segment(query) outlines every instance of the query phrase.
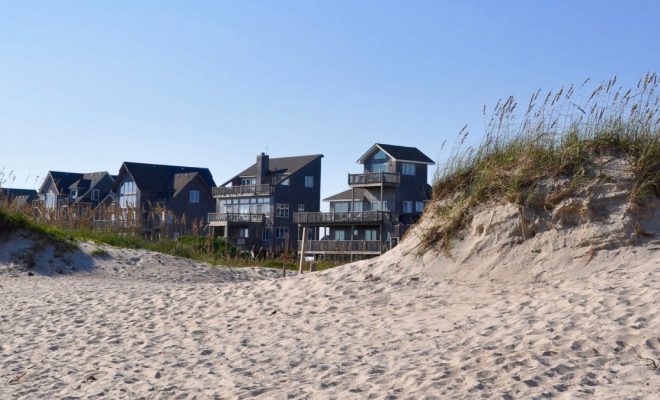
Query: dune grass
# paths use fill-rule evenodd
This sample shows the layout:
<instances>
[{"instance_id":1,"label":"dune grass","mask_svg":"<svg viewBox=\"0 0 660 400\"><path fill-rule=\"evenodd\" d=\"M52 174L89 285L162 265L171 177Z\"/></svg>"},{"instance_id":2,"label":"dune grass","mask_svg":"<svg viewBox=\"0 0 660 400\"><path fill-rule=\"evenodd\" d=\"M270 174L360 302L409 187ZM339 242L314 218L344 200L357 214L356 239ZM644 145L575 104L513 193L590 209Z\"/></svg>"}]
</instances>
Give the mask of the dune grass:
<instances>
[{"instance_id":1,"label":"dune grass","mask_svg":"<svg viewBox=\"0 0 660 400\"><path fill-rule=\"evenodd\" d=\"M588 90L588 79L578 88L572 85L540 97L540 90L532 96L522 117L517 114L518 105L512 97L498 102L488 123L483 141L477 147L465 146L468 130L461 131L448 162L437 171L433 187L434 213L440 217L437 224L423 232L422 251L437 246L447 250L460 230L468 224L476 207L490 202L509 202L522 207L533 207L551 210L560 199L584 186L591 180L599 178L598 156L619 155L630 163L634 177L629 202L640 205L651 196L660 196L660 100L657 93L658 79L656 73L650 73L639 80L636 88L627 90L617 85L615 77ZM545 180L559 178L569 179L570 184L561 192L543 193L538 189Z\"/></svg>"},{"instance_id":2,"label":"dune grass","mask_svg":"<svg viewBox=\"0 0 660 400\"><path fill-rule=\"evenodd\" d=\"M0 208L0 240L6 240L12 235L18 232L23 232L31 235L41 243L51 245L55 248L56 251L61 253L73 251L78 249L78 245L64 232L46 225L38 224L30 220L20 213L8 211Z\"/></svg>"}]
</instances>

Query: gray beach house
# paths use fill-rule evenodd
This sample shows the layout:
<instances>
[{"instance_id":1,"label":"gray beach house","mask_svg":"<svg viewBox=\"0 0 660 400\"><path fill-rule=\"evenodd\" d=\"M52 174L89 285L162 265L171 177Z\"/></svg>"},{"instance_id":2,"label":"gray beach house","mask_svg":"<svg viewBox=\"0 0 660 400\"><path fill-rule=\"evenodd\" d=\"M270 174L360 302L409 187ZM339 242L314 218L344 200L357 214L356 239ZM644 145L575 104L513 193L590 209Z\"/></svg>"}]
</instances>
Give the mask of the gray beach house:
<instances>
[{"instance_id":1,"label":"gray beach house","mask_svg":"<svg viewBox=\"0 0 660 400\"><path fill-rule=\"evenodd\" d=\"M215 184L211 172L206 168L153 164L132 162L123 162L110 193L102 202L102 210L96 213L100 216L94 224L97 229L109 229L120 226L140 227L144 232L155 232L172 225L171 233L175 235L188 233L194 225L199 228L206 225L206 216L215 208L211 190Z\"/></svg>"},{"instance_id":2,"label":"gray beach house","mask_svg":"<svg viewBox=\"0 0 660 400\"><path fill-rule=\"evenodd\" d=\"M328 234L320 240L305 240L305 254L312 256L338 258L362 258L378 255L396 245L408 228L418 221L431 195L431 188L427 181L428 166L436 164L418 148L376 143L356 161L364 166L361 173L349 173L347 179L349 189L323 200L329 202L329 212L295 212L293 218L294 222L309 232L323 231ZM298 248L302 250L302 242Z\"/></svg>"},{"instance_id":3,"label":"gray beach house","mask_svg":"<svg viewBox=\"0 0 660 400\"><path fill-rule=\"evenodd\" d=\"M209 214L209 224L214 236L227 238L234 245L257 252L269 250L276 252L295 249L298 238L297 225L292 221L295 212L318 212L320 207L321 161L323 154L290 157L272 158L263 153L256 157L256 162L221 185L213 189L213 195L216 200L216 212Z\"/></svg>"}]
</instances>

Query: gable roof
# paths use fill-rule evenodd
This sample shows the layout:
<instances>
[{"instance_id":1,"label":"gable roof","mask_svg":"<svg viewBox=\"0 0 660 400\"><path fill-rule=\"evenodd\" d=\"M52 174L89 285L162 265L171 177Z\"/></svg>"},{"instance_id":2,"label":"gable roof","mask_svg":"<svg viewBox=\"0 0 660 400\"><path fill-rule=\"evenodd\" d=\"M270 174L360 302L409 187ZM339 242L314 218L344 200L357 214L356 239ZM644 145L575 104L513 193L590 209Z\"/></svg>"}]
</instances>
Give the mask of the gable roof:
<instances>
[{"instance_id":1,"label":"gable roof","mask_svg":"<svg viewBox=\"0 0 660 400\"><path fill-rule=\"evenodd\" d=\"M76 181L83 177L82 173L67 172L59 171L49 171L48 175L52 179L59 194L64 194L63 191L65 188L68 192L68 188ZM47 178L42 185L39 191L43 192L44 188L44 184L47 182Z\"/></svg>"},{"instance_id":2,"label":"gable roof","mask_svg":"<svg viewBox=\"0 0 660 400\"><path fill-rule=\"evenodd\" d=\"M363 164L372 153L378 149L383 151L393 159L399 161L432 165L436 163L415 147L410 147L386 144L375 143L370 149L359 158L357 162Z\"/></svg>"},{"instance_id":3,"label":"gable roof","mask_svg":"<svg viewBox=\"0 0 660 400\"><path fill-rule=\"evenodd\" d=\"M315 155L310 155L287 157L273 158L269 158L269 170L267 176L280 175L292 175L310 163L324 156L321 154L317 154ZM225 186L237 177L255 177L257 172L257 164L255 163L230 179L221 185Z\"/></svg>"},{"instance_id":4,"label":"gable roof","mask_svg":"<svg viewBox=\"0 0 660 400\"><path fill-rule=\"evenodd\" d=\"M153 192L175 192L175 176L179 174L187 174L198 173L205 183L210 187L216 186L209 168L190 167L140 163L134 162L124 162L122 166L122 170L126 170L133 178L137 187L142 191ZM119 183L118 179L114 185Z\"/></svg>"},{"instance_id":5,"label":"gable roof","mask_svg":"<svg viewBox=\"0 0 660 400\"><path fill-rule=\"evenodd\" d=\"M349 189L345 191L338 193L327 198L323 199L323 201L331 202L336 201L351 201L352 194L354 200L362 200L366 197L364 194L366 190L363 188L355 188L353 193L353 189Z\"/></svg>"},{"instance_id":6,"label":"gable roof","mask_svg":"<svg viewBox=\"0 0 660 400\"><path fill-rule=\"evenodd\" d=\"M200 173L196 172L191 173L182 173L174 175L174 180L173 187L174 191L173 198L179 195L181 191L187 187L189 183L198 178L204 185L208 185ZM209 191L211 191L211 187L208 187Z\"/></svg>"}]
</instances>

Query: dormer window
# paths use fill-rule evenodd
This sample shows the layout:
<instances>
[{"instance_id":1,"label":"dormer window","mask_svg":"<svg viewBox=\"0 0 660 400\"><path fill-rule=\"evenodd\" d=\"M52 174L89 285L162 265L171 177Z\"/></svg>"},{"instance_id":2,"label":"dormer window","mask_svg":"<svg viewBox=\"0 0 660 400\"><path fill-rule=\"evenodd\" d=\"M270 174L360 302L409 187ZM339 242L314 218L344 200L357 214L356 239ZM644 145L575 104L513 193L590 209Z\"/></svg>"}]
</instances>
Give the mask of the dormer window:
<instances>
[{"instance_id":1,"label":"dormer window","mask_svg":"<svg viewBox=\"0 0 660 400\"><path fill-rule=\"evenodd\" d=\"M72 189L70 192L70 196L71 200L75 200L77 197L77 189Z\"/></svg>"},{"instance_id":2,"label":"dormer window","mask_svg":"<svg viewBox=\"0 0 660 400\"><path fill-rule=\"evenodd\" d=\"M100 194L100 190L98 189L94 189L93 188L91 197L92 201L99 201Z\"/></svg>"}]
</instances>

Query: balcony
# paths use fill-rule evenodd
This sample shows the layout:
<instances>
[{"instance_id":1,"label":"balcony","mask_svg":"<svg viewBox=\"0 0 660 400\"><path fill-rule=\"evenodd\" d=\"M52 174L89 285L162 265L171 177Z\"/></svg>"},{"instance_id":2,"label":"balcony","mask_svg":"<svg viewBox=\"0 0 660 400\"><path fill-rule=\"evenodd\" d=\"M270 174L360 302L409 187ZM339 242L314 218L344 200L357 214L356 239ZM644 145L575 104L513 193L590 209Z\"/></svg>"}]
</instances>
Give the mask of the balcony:
<instances>
[{"instance_id":1,"label":"balcony","mask_svg":"<svg viewBox=\"0 0 660 400\"><path fill-rule=\"evenodd\" d=\"M355 212L317 212L295 213L293 215L293 222L298 224L319 225L335 225L339 224L343 225L352 224L377 224L386 219L390 214L389 212L375 211L359 211Z\"/></svg>"},{"instance_id":2,"label":"balcony","mask_svg":"<svg viewBox=\"0 0 660 400\"><path fill-rule=\"evenodd\" d=\"M387 250L386 245L380 241L362 240L314 240L310 241L305 241L305 254L322 254L326 255L331 254L344 254L348 255L353 254L367 254L378 255ZM298 241L298 249L302 249L302 241Z\"/></svg>"},{"instance_id":3,"label":"balcony","mask_svg":"<svg viewBox=\"0 0 660 400\"><path fill-rule=\"evenodd\" d=\"M215 187L213 189L213 197L239 197L262 196L267 196L275 194L275 186L268 184L262 184L260 185L229 186Z\"/></svg>"},{"instance_id":4,"label":"balcony","mask_svg":"<svg viewBox=\"0 0 660 400\"><path fill-rule=\"evenodd\" d=\"M380 172L374 173L348 174L348 184L351 186L378 186L382 185L389 186L395 186L400 184L400 174Z\"/></svg>"},{"instance_id":5,"label":"balcony","mask_svg":"<svg viewBox=\"0 0 660 400\"><path fill-rule=\"evenodd\" d=\"M214 226L221 225L225 225L228 223L262 223L264 218L264 214L251 214L229 213L208 213L208 221L210 225Z\"/></svg>"}]
</instances>

